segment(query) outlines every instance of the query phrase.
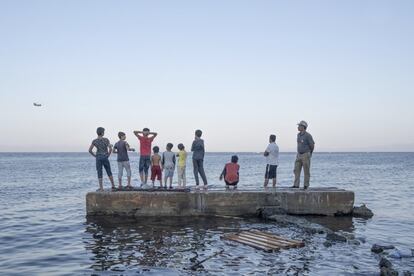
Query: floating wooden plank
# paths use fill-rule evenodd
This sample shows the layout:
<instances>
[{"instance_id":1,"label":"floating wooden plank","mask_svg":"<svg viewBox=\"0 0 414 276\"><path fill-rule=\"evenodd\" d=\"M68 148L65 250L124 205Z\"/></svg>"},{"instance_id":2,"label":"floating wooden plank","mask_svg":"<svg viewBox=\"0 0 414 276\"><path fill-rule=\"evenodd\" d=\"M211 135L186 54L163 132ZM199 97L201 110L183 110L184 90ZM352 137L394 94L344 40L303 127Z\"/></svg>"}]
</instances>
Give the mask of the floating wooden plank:
<instances>
[{"instance_id":1,"label":"floating wooden plank","mask_svg":"<svg viewBox=\"0 0 414 276\"><path fill-rule=\"evenodd\" d=\"M246 236L250 236L253 238L265 240L282 248L292 248L301 247L300 244L296 243L294 243L280 239L272 237L270 237L265 235L261 235L256 233L246 232L242 232L241 235Z\"/></svg>"},{"instance_id":2,"label":"floating wooden plank","mask_svg":"<svg viewBox=\"0 0 414 276\"><path fill-rule=\"evenodd\" d=\"M264 242L257 241L253 241L245 237L238 235L233 235L232 238L237 240L237 241L246 243L253 244L260 246L262 249L265 248L270 251L274 250L274 247Z\"/></svg>"},{"instance_id":3,"label":"floating wooden plank","mask_svg":"<svg viewBox=\"0 0 414 276\"><path fill-rule=\"evenodd\" d=\"M280 247L278 246L276 246L265 241L263 241L256 239L252 239L252 238L241 235L237 235L237 238L240 240L252 243L258 244L262 246L270 248L272 250L280 250Z\"/></svg>"},{"instance_id":4,"label":"floating wooden plank","mask_svg":"<svg viewBox=\"0 0 414 276\"><path fill-rule=\"evenodd\" d=\"M274 250L273 249L269 247L258 244L253 242L247 241L243 239L241 239L236 235L225 235L224 238L233 241L238 242L243 244L248 245L254 248L266 251L266 252L270 252Z\"/></svg>"},{"instance_id":5,"label":"floating wooden plank","mask_svg":"<svg viewBox=\"0 0 414 276\"><path fill-rule=\"evenodd\" d=\"M305 246L304 242L302 241L294 240L286 238L269 233L265 232L263 232L256 230L250 230L250 232L261 234L261 235L270 237L276 239L282 240L285 241L299 245L299 247L301 247Z\"/></svg>"},{"instance_id":6,"label":"floating wooden plank","mask_svg":"<svg viewBox=\"0 0 414 276\"><path fill-rule=\"evenodd\" d=\"M258 235L253 234L244 232L243 232L239 234L239 236L244 237L251 240L262 242L269 245L273 247L282 248L290 248L291 246L289 244L277 241L278 240L273 240L267 237L265 237Z\"/></svg>"},{"instance_id":7,"label":"floating wooden plank","mask_svg":"<svg viewBox=\"0 0 414 276\"><path fill-rule=\"evenodd\" d=\"M254 230L250 231L243 231L239 233L235 234L230 234L224 235L224 238L230 240L234 241L259 249L264 250L268 252L274 251L282 249L288 249L292 248L303 247L304 243L301 241L293 240L289 239L269 233Z\"/></svg>"},{"instance_id":8,"label":"floating wooden plank","mask_svg":"<svg viewBox=\"0 0 414 276\"><path fill-rule=\"evenodd\" d=\"M251 235L268 239L273 242L276 243L278 243L284 246L291 247L299 245L299 244L294 243L287 241L282 238L277 237L279 236L272 235L274 236L269 236L257 233L251 232L249 230L248 234Z\"/></svg>"}]
</instances>

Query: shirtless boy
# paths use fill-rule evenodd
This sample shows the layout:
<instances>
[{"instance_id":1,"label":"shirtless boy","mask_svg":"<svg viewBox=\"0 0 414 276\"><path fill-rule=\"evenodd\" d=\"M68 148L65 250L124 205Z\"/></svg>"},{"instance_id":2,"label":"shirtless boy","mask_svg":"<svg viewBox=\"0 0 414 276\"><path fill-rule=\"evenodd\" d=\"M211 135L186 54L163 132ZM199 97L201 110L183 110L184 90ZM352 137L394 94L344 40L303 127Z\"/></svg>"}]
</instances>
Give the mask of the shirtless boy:
<instances>
[{"instance_id":1,"label":"shirtless boy","mask_svg":"<svg viewBox=\"0 0 414 276\"><path fill-rule=\"evenodd\" d=\"M159 154L159 148L160 147L156 146L154 147L153 148L153 153L154 153L151 158L151 178L153 186L154 187L156 177L160 182L160 187L163 187L162 180L161 158L161 157Z\"/></svg>"}]
</instances>

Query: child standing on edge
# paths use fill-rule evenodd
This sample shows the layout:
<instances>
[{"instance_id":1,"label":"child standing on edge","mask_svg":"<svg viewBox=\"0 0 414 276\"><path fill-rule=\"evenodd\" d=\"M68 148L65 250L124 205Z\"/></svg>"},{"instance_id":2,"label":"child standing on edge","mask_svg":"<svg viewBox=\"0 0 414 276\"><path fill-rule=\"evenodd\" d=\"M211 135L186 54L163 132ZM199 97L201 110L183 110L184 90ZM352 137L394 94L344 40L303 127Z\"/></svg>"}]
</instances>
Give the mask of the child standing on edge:
<instances>
[{"instance_id":1,"label":"child standing on edge","mask_svg":"<svg viewBox=\"0 0 414 276\"><path fill-rule=\"evenodd\" d=\"M93 140L89 148L89 153L96 158L96 166L98 177L99 187L99 191L103 191L103 166L105 169L112 186L112 189L116 189L115 188L114 182L111 170L109 159L108 159L112 151L112 146L107 138L103 138L105 130L103 127L98 127L96 132L97 132L98 137ZM93 148L96 148L96 153L93 152Z\"/></svg>"},{"instance_id":2,"label":"child standing on edge","mask_svg":"<svg viewBox=\"0 0 414 276\"><path fill-rule=\"evenodd\" d=\"M231 157L231 162L226 164L221 175L220 176L220 181L224 179L224 180L226 184L226 189L229 189L230 186L233 186L235 190L239 181L239 170L240 166L236 163L238 163L238 156L235 155Z\"/></svg>"},{"instance_id":3,"label":"child standing on edge","mask_svg":"<svg viewBox=\"0 0 414 276\"><path fill-rule=\"evenodd\" d=\"M178 159L178 166L177 170L178 174L178 183L179 187L186 187L186 165L187 153L183 144L181 142L178 146L179 151L177 155Z\"/></svg>"},{"instance_id":4,"label":"child standing on edge","mask_svg":"<svg viewBox=\"0 0 414 276\"><path fill-rule=\"evenodd\" d=\"M149 128L144 128L143 131L134 131L135 136L137 137L140 142L140 153L139 170L141 182L141 186L147 184L148 176L148 171L150 167L151 163L150 156L151 158L151 145L153 141L157 135L158 134L154 132L150 132Z\"/></svg>"},{"instance_id":5,"label":"child standing on edge","mask_svg":"<svg viewBox=\"0 0 414 276\"><path fill-rule=\"evenodd\" d=\"M199 186L199 179L198 175L199 173L204 183L204 187L207 187L208 184L204 169L203 162L205 153L204 140L200 138L202 135L202 131L200 130L196 130L195 133L195 140L194 140L192 145L191 150L193 153L193 168L196 185L197 189Z\"/></svg>"},{"instance_id":6,"label":"child standing on edge","mask_svg":"<svg viewBox=\"0 0 414 276\"><path fill-rule=\"evenodd\" d=\"M118 171L119 190L120 189L122 189L122 182L123 170L125 169L127 173L127 182L128 180L127 188L132 188L131 183L131 171L128 153L128 151L134 151L125 140L127 135L123 132L118 132L118 136L120 140L114 145L114 149L113 153L117 153Z\"/></svg>"},{"instance_id":7,"label":"child standing on edge","mask_svg":"<svg viewBox=\"0 0 414 276\"><path fill-rule=\"evenodd\" d=\"M152 186L154 187L156 177L160 182L160 186L161 188L163 187L162 180L162 169L160 165L161 161L161 157L159 154L159 148L160 147L157 146L153 147L153 153L154 153L151 158L151 174Z\"/></svg>"},{"instance_id":8,"label":"child standing on edge","mask_svg":"<svg viewBox=\"0 0 414 276\"><path fill-rule=\"evenodd\" d=\"M276 135L271 134L269 138L269 144L264 153L264 157L265 156L267 160L267 164L266 168L265 177L264 187L266 188L269 182L269 178L273 180L273 188L277 187L276 186L277 180L277 169L279 162L279 148L277 144L276 143Z\"/></svg>"},{"instance_id":9,"label":"child standing on edge","mask_svg":"<svg viewBox=\"0 0 414 276\"><path fill-rule=\"evenodd\" d=\"M175 154L171 151L173 147L173 143L168 143L166 147L167 151L163 153L162 158L162 167L164 171L164 179L165 187L167 187L167 182L169 178L169 184L169 188L172 189L172 182L175 168L176 160Z\"/></svg>"}]
</instances>

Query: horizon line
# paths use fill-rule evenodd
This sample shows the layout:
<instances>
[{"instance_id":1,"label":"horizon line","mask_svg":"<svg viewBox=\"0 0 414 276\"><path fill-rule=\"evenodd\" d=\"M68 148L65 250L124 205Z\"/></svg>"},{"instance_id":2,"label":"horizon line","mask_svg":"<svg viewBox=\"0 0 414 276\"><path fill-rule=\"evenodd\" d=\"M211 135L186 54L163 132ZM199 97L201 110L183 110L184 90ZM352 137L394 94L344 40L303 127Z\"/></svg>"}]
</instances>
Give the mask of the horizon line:
<instances>
[{"instance_id":1,"label":"horizon line","mask_svg":"<svg viewBox=\"0 0 414 276\"><path fill-rule=\"evenodd\" d=\"M313 153L367 153L414 153L414 150L404 151L368 151L354 150L356 151L318 151ZM5 153L85 153L89 153L86 151L0 151L0 154ZM263 153L263 151L255 152L257 151L208 151L210 152L205 152L206 154L223 153L252 153L256 154ZM280 151L280 153L298 153L295 151ZM133 152L138 154L140 153L138 152ZM192 151L187 151L190 152Z\"/></svg>"}]
</instances>

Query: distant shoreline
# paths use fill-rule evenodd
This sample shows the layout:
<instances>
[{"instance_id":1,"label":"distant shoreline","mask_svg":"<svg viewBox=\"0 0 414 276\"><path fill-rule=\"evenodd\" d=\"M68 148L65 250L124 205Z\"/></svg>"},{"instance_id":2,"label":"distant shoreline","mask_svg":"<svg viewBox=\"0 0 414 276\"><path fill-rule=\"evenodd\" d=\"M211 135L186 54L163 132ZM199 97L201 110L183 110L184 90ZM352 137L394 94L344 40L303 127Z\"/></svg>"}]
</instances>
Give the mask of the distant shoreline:
<instances>
[{"instance_id":1,"label":"distant shoreline","mask_svg":"<svg viewBox=\"0 0 414 276\"><path fill-rule=\"evenodd\" d=\"M383 153L414 153L414 151L319 151L314 153L315 155L322 154L362 154ZM89 153L85 151L79 152L75 151L57 152L52 151L24 152L0 151L0 154L89 154ZM206 152L206 154L232 154L236 153L241 154L260 154L263 152L254 152L234 151L230 151L226 152ZM280 154L296 154L296 152L291 151L287 151L285 152L281 151ZM135 154L139 156L139 152Z\"/></svg>"}]
</instances>

